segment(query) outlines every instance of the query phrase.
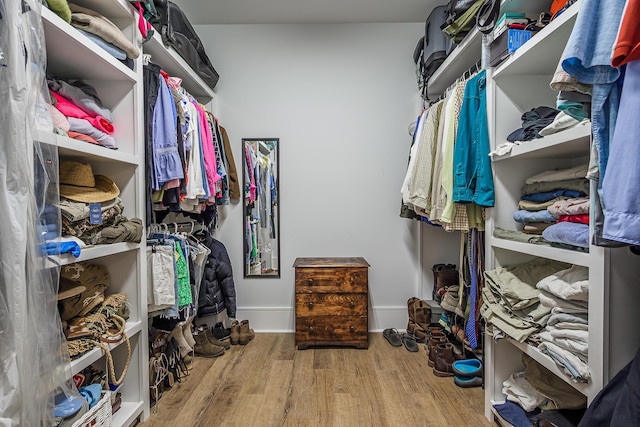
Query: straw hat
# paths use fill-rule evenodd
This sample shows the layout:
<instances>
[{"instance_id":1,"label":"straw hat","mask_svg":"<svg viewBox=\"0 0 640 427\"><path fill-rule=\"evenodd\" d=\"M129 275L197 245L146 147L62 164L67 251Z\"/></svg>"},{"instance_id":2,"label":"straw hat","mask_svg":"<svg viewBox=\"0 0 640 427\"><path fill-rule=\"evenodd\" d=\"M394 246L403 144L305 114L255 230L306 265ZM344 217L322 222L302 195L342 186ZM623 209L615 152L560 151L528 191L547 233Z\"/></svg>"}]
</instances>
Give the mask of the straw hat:
<instances>
[{"instance_id":1,"label":"straw hat","mask_svg":"<svg viewBox=\"0 0 640 427\"><path fill-rule=\"evenodd\" d=\"M59 165L59 191L61 196L71 200L86 203L102 203L113 199L119 195L120 191L114 182L108 177L101 175L94 175L92 170L91 165L72 161L62 160Z\"/></svg>"}]
</instances>

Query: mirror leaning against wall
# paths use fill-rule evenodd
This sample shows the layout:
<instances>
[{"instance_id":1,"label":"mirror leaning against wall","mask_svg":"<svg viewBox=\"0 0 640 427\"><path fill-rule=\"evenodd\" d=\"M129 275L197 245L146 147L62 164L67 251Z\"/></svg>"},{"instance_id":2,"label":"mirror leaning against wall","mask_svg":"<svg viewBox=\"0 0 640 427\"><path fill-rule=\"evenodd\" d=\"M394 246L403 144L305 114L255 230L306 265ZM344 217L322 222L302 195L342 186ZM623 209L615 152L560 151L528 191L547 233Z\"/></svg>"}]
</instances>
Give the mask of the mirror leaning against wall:
<instances>
[{"instance_id":1,"label":"mirror leaning against wall","mask_svg":"<svg viewBox=\"0 0 640 427\"><path fill-rule=\"evenodd\" d=\"M243 138L242 143L244 203L244 275L244 278L280 278L279 199L279 138Z\"/></svg>"}]
</instances>

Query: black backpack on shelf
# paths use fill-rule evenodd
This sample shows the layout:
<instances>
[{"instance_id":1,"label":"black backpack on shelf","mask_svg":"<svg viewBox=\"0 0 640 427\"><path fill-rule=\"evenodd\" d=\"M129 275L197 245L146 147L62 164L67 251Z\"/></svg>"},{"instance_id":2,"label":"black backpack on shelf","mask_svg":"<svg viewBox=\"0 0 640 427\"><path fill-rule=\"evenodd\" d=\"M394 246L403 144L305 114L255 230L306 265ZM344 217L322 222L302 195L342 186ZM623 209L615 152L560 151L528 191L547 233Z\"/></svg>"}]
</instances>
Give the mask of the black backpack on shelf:
<instances>
[{"instance_id":1,"label":"black backpack on shelf","mask_svg":"<svg viewBox=\"0 0 640 427\"><path fill-rule=\"evenodd\" d=\"M447 39L440 28L444 23L448 15L448 6L436 6L431 12L425 23L425 35L419 39L413 55L414 62L417 66L419 77L419 85L426 91L426 85L429 79L443 62L452 50L454 46L453 42Z\"/></svg>"},{"instance_id":2,"label":"black backpack on shelf","mask_svg":"<svg viewBox=\"0 0 640 427\"><path fill-rule=\"evenodd\" d=\"M167 0L153 0L158 14L158 19L151 23L157 31L161 34L163 42L166 46L172 47L191 67L203 80L205 83L213 89L216 85L219 79L219 75L211 63L205 51L203 44L184 13L175 3Z\"/></svg>"}]
</instances>

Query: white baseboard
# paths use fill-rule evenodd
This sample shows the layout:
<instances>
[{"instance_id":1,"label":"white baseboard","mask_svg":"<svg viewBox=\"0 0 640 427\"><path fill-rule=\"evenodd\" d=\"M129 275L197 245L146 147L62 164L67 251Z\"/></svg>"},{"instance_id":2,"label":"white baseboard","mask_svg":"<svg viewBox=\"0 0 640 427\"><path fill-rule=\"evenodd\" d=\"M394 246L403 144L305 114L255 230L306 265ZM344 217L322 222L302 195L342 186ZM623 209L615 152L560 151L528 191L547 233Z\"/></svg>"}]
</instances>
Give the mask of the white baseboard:
<instances>
[{"instance_id":1,"label":"white baseboard","mask_svg":"<svg viewBox=\"0 0 640 427\"><path fill-rule=\"evenodd\" d=\"M258 332L266 333L275 332L295 332L295 314L293 308L289 307L238 307L236 314L237 320L249 319L251 328ZM401 330L406 328L408 316L406 306L398 307L377 307L369 309L369 332L379 332L387 328L395 328Z\"/></svg>"}]
</instances>

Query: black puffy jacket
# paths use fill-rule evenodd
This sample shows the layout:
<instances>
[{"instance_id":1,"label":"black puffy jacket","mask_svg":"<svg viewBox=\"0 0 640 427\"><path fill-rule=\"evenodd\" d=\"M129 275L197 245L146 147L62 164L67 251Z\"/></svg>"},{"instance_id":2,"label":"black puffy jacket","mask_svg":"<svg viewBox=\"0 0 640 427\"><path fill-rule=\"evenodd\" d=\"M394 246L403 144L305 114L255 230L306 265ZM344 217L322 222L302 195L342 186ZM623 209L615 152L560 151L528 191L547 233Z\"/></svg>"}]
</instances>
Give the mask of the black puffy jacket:
<instances>
[{"instance_id":1,"label":"black puffy jacket","mask_svg":"<svg viewBox=\"0 0 640 427\"><path fill-rule=\"evenodd\" d=\"M236 295L231 262L225 247L221 242L208 235L205 244L211 251L207 259L201 284L198 302L198 316L204 316L217 314L226 309L228 317L232 318L236 318Z\"/></svg>"}]
</instances>

